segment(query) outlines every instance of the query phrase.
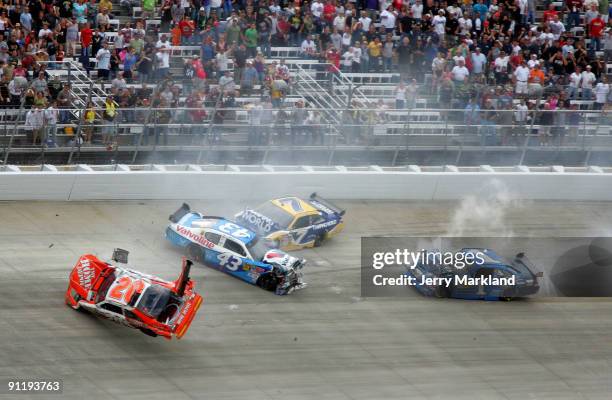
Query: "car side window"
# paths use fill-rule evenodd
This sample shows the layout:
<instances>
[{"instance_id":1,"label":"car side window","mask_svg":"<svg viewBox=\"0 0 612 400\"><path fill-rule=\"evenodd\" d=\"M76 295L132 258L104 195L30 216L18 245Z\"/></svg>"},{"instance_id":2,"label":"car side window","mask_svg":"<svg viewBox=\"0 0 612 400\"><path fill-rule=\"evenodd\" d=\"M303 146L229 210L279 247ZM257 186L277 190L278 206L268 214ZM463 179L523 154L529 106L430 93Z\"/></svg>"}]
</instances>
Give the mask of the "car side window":
<instances>
[{"instance_id":1,"label":"car side window","mask_svg":"<svg viewBox=\"0 0 612 400\"><path fill-rule=\"evenodd\" d=\"M243 246L236 242L228 238L226 238L224 245L225 248L231 251L239 254L242 256L246 256L245 250L244 250Z\"/></svg>"},{"instance_id":2,"label":"car side window","mask_svg":"<svg viewBox=\"0 0 612 400\"><path fill-rule=\"evenodd\" d=\"M310 224L313 225L319 224L325 222L325 218L323 216L319 215L312 215Z\"/></svg>"},{"instance_id":3,"label":"car side window","mask_svg":"<svg viewBox=\"0 0 612 400\"><path fill-rule=\"evenodd\" d=\"M219 244L219 243L221 236L218 234L211 232L206 232L204 236L205 236L205 238L211 242L216 245Z\"/></svg>"},{"instance_id":4,"label":"car side window","mask_svg":"<svg viewBox=\"0 0 612 400\"><path fill-rule=\"evenodd\" d=\"M296 221L293 226L293 229L297 229L304 228L310 226L310 216L303 216L296 220Z\"/></svg>"},{"instance_id":5,"label":"car side window","mask_svg":"<svg viewBox=\"0 0 612 400\"><path fill-rule=\"evenodd\" d=\"M122 308L113 304L107 303L105 303L100 306L101 308L114 313L121 315L122 313Z\"/></svg>"}]
</instances>

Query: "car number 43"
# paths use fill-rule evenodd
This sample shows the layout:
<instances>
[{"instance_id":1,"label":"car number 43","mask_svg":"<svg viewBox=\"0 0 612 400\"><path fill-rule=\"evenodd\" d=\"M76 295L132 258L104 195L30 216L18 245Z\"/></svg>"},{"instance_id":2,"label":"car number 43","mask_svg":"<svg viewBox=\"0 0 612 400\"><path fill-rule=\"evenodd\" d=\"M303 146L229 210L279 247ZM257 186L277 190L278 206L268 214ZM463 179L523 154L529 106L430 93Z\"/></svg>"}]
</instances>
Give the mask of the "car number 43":
<instances>
[{"instance_id":1,"label":"car number 43","mask_svg":"<svg viewBox=\"0 0 612 400\"><path fill-rule=\"evenodd\" d=\"M238 238L245 238L250 236L250 234L248 230L239 226L235 224L231 223L228 222L221 225L218 229L223 232Z\"/></svg>"},{"instance_id":2,"label":"car number 43","mask_svg":"<svg viewBox=\"0 0 612 400\"><path fill-rule=\"evenodd\" d=\"M229 253L221 253L217 256L220 265L231 271L237 271L238 269L242 264L242 260L239 258Z\"/></svg>"}]
</instances>

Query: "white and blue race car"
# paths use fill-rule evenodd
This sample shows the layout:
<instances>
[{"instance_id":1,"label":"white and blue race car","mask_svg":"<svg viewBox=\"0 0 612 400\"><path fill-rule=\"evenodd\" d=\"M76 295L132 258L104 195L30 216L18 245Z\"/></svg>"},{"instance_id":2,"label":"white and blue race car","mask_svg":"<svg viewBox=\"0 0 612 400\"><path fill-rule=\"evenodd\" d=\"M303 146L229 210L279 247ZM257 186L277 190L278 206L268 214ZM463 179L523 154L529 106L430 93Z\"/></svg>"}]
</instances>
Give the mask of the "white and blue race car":
<instances>
[{"instance_id":1,"label":"white and blue race car","mask_svg":"<svg viewBox=\"0 0 612 400\"><path fill-rule=\"evenodd\" d=\"M184 203L176 212L169 217L170 223L165 232L165 237L172 243L184 249L191 260L197 261L247 282L280 295L289 294L295 290L303 289L306 285L302 280L301 270L305 264L305 259L299 259L273 247L271 242L232 221L217 216L205 216L200 213L191 211L189 205Z\"/></svg>"}]
</instances>

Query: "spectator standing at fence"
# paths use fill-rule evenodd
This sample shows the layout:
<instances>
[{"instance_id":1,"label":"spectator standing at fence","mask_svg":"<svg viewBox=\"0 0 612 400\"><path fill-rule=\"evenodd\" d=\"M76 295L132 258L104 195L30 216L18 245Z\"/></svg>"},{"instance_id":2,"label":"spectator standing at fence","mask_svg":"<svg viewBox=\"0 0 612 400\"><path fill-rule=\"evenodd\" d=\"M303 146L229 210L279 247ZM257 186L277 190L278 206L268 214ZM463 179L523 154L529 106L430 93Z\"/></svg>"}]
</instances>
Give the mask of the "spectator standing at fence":
<instances>
[{"instance_id":1,"label":"spectator standing at fence","mask_svg":"<svg viewBox=\"0 0 612 400\"><path fill-rule=\"evenodd\" d=\"M116 117L118 104L115 102L111 96L107 96L104 106L103 117L103 121L104 125L102 130L103 138L103 144L109 145L112 144L115 131L115 125L114 127Z\"/></svg>"},{"instance_id":2,"label":"spectator standing at fence","mask_svg":"<svg viewBox=\"0 0 612 400\"><path fill-rule=\"evenodd\" d=\"M602 110L604 106L607 102L608 97L610 93L610 86L608 83L607 77L604 75L602 75L601 79L595 87L595 101L593 107L596 110Z\"/></svg>"},{"instance_id":3,"label":"spectator standing at fence","mask_svg":"<svg viewBox=\"0 0 612 400\"><path fill-rule=\"evenodd\" d=\"M543 109L540 113L540 117L538 133L539 142L540 146L548 146L551 135L551 127L554 121L554 113L551 109L550 103L546 102L543 107Z\"/></svg>"},{"instance_id":4,"label":"spectator standing at fence","mask_svg":"<svg viewBox=\"0 0 612 400\"><path fill-rule=\"evenodd\" d=\"M581 86L582 74L580 66L576 66L574 72L570 73L567 89L567 95L569 99L573 99L577 98Z\"/></svg>"},{"instance_id":5,"label":"spectator standing at fence","mask_svg":"<svg viewBox=\"0 0 612 400\"><path fill-rule=\"evenodd\" d=\"M43 131L44 127L44 110L40 107L34 107L26 113L25 127L32 132L32 145L36 145L38 141L42 144L44 133Z\"/></svg>"},{"instance_id":6,"label":"spectator standing at fence","mask_svg":"<svg viewBox=\"0 0 612 400\"><path fill-rule=\"evenodd\" d=\"M291 122L292 122L291 129L291 144L301 144L304 133L305 128L305 124L308 117L308 112L305 108L304 100L298 100L295 105L295 107L293 110Z\"/></svg>"},{"instance_id":7,"label":"spectator standing at fence","mask_svg":"<svg viewBox=\"0 0 612 400\"><path fill-rule=\"evenodd\" d=\"M90 144L92 143L92 139L94 131L94 126L96 115L93 103L90 100L85 110L84 121L83 119L84 125L83 129L85 133L85 143Z\"/></svg>"},{"instance_id":8,"label":"spectator standing at fence","mask_svg":"<svg viewBox=\"0 0 612 400\"><path fill-rule=\"evenodd\" d=\"M71 92L71 88L70 84L66 83L58 94L57 98L58 104L60 111L60 122L64 124L69 121L70 112L68 109L72 107L73 101L73 96Z\"/></svg>"},{"instance_id":9,"label":"spectator standing at fence","mask_svg":"<svg viewBox=\"0 0 612 400\"><path fill-rule=\"evenodd\" d=\"M406 98L408 90L404 82L405 81L400 81L399 85L394 89L395 99L395 108L399 110L403 110L405 108L406 102Z\"/></svg>"},{"instance_id":10,"label":"spectator standing at fence","mask_svg":"<svg viewBox=\"0 0 612 400\"><path fill-rule=\"evenodd\" d=\"M56 106L57 102L53 100L44 111L45 133L45 137L47 144L54 147L57 146L57 125L59 114L59 112Z\"/></svg>"}]
</instances>

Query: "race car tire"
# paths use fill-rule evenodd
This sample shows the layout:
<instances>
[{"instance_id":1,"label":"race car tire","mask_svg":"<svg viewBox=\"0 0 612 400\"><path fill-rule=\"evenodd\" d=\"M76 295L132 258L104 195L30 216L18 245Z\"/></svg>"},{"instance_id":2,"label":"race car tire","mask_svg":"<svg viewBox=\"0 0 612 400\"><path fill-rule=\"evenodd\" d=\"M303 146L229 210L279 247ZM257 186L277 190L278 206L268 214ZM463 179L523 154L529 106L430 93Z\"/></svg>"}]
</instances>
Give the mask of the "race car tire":
<instances>
[{"instance_id":1,"label":"race car tire","mask_svg":"<svg viewBox=\"0 0 612 400\"><path fill-rule=\"evenodd\" d=\"M196 244L192 243L187 246L187 255L189 259L195 262L202 262L203 258L203 249L199 246Z\"/></svg>"},{"instance_id":2,"label":"race car tire","mask_svg":"<svg viewBox=\"0 0 612 400\"><path fill-rule=\"evenodd\" d=\"M451 296L451 288L444 286L438 286L435 291L435 296L438 298L450 298Z\"/></svg>"},{"instance_id":3,"label":"race car tire","mask_svg":"<svg viewBox=\"0 0 612 400\"><path fill-rule=\"evenodd\" d=\"M145 334L152 337L157 337L158 335L154 332L151 330L144 328L140 328L140 331Z\"/></svg>"},{"instance_id":4,"label":"race car tire","mask_svg":"<svg viewBox=\"0 0 612 400\"><path fill-rule=\"evenodd\" d=\"M323 234L317 236L314 241L313 247L320 247L325 238L325 235Z\"/></svg>"},{"instance_id":5,"label":"race car tire","mask_svg":"<svg viewBox=\"0 0 612 400\"><path fill-rule=\"evenodd\" d=\"M276 277L271 274L268 273L260 276L255 284L265 290L270 291L275 291L278 284L278 281Z\"/></svg>"}]
</instances>

